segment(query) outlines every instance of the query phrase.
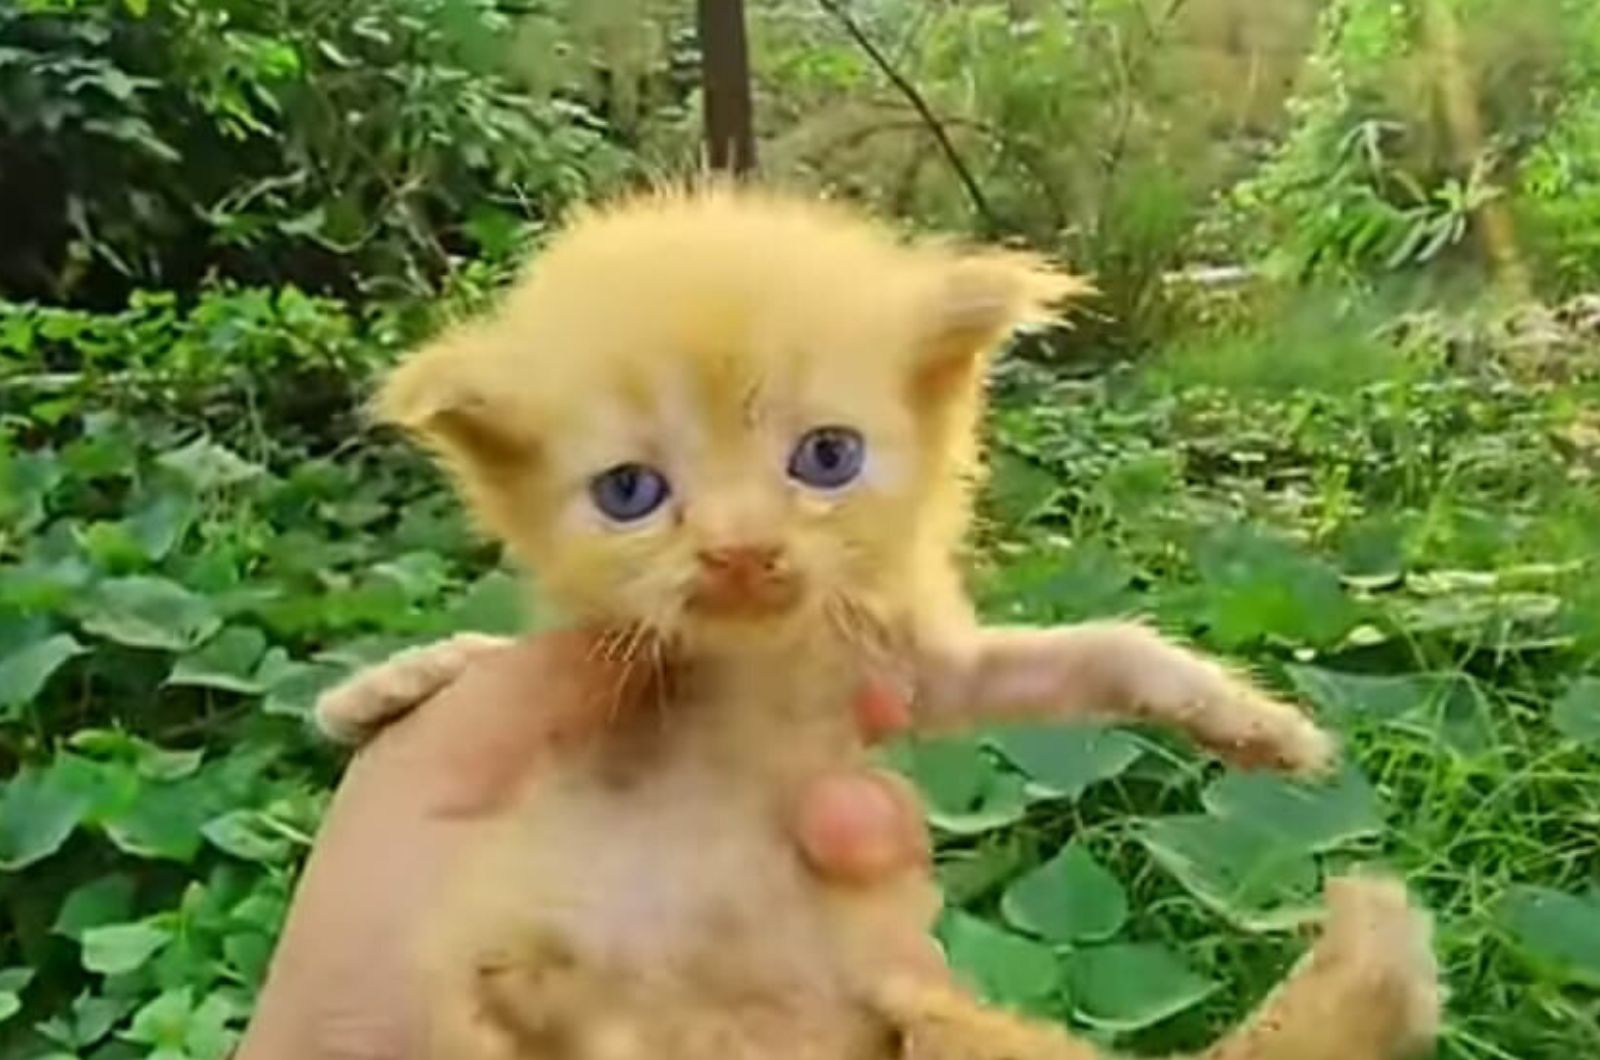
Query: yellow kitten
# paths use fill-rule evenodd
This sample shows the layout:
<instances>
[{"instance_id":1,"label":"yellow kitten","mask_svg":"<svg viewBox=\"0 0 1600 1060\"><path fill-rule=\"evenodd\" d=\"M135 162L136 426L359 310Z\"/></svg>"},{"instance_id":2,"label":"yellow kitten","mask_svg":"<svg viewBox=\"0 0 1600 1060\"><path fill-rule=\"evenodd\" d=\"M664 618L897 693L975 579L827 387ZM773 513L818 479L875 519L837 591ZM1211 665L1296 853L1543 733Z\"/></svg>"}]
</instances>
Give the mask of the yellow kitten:
<instances>
[{"instance_id":1,"label":"yellow kitten","mask_svg":"<svg viewBox=\"0 0 1600 1060\"><path fill-rule=\"evenodd\" d=\"M438 1058L818 1060L1081 1058L1095 1051L1058 1031L985 1010L946 982L921 976L938 897L920 873L850 892L828 888L800 864L781 827L789 799L810 776L865 760L847 705L865 675L904 678L919 725L958 725L1001 716L1102 716L1170 722L1233 761L1313 772L1328 763L1332 744L1309 720L1216 665L1137 626L1103 623L1049 630L979 628L963 591L956 561L979 464L976 439L987 357L1017 328L1042 323L1086 285L1027 254L905 242L844 210L769 193L714 187L642 197L580 217L541 255L494 315L456 330L402 364L382 389L379 411L437 451L485 528L504 541L571 621L610 629L631 658L667 673L658 711L629 713L538 778L501 834L466 867L429 960L439 973ZM1354 881L1323 944L1258 1022L1216 1048L1229 1058L1388 1060L1431 1038L1436 1002L1424 921L1387 885ZM320 706L326 726L357 736L449 680L484 643L454 641L364 673ZM1344 1049L1307 1030L1301 1013L1367 1026L1388 1012L1380 1032L1340 1034Z\"/></svg>"}]
</instances>

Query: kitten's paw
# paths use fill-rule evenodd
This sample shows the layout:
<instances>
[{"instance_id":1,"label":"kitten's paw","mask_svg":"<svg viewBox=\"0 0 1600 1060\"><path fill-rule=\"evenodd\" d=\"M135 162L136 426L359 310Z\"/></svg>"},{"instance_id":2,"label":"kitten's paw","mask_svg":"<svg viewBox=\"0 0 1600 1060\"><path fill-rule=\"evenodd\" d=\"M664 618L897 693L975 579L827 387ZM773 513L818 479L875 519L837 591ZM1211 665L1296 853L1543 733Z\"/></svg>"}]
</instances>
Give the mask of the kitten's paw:
<instances>
[{"instance_id":1,"label":"kitten's paw","mask_svg":"<svg viewBox=\"0 0 1600 1060\"><path fill-rule=\"evenodd\" d=\"M359 672L321 696L314 709L318 727L333 740L350 745L360 745L385 724L406 713L453 682L477 658L510 645L510 638L463 632L437 643L409 649L374 667Z\"/></svg>"},{"instance_id":2,"label":"kitten's paw","mask_svg":"<svg viewBox=\"0 0 1600 1060\"><path fill-rule=\"evenodd\" d=\"M1200 1056L1199 1060L1409 1060L1426 1054L1438 1036L1441 1002L1438 970L1431 948L1431 919L1409 901L1404 885L1392 878L1357 875L1331 880L1326 889L1327 912L1319 938L1290 974L1246 1023Z\"/></svg>"},{"instance_id":3,"label":"kitten's paw","mask_svg":"<svg viewBox=\"0 0 1600 1060\"><path fill-rule=\"evenodd\" d=\"M1231 702L1216 714L1217 726L1207 741L1213 750L1231 764L1243 768L1268 768L1303 777L1326 776L1332 772L1338 758L1337 741L1296 706L1269 697L1246 681L1231 679Z\"/></svg>"},{"instance_id":4,"label":"kitten's paw","mask_svg":"<svg viewBox=\"0 0 1600 1060\"><path fill-rule=\"evenodd\" d=\"M1359 874L1332 879L1325 890L1329 913L1322 935L1309 957L1310 972L1326 978L1329 988L1346 995L1345 1012L1370 1032L1382 1057L1410 1057L1425 1052L1438 1037L1443 999L1439 969L1432 945L1432 918L1411 903L1403 882L1391 877Z\"/></svg>"},{"instance_id":5,"label":"kitten's paw","mask_svg":"<svg viewBox=\"0 0 1600 1060\"><path fill-rule=\"evenodd\" d=\"M875 1007L896 1030L899 1043L898 1060L1099 1060L1100 1054L1092 1045L1075 1038L1058 1026L1023 1018L979 1002L975 997L945 985L901 977L889 982L876 992Z\"/></svg>"}]
</instances>

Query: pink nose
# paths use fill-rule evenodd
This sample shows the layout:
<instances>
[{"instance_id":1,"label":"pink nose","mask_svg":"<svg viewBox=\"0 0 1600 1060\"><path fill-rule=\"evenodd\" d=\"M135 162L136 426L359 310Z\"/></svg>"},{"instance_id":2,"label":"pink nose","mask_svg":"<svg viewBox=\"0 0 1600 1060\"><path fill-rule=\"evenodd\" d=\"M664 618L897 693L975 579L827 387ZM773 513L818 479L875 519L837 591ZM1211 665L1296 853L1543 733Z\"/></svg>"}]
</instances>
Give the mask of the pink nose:
<instances>
[{"instance_id":1,"label":"pink nose","mask_svg":"<svg viewBox=\"0 0 1600 1060\"><path fill-rule=\"evenodd\" d=\"M770 576L777 571L781 557L781 551L778 547L769 545L744 545L705 549L698 552L698 558L702 567L707 573L718 577L739 580L754 580Z\"/></svg>"}]
</instances>

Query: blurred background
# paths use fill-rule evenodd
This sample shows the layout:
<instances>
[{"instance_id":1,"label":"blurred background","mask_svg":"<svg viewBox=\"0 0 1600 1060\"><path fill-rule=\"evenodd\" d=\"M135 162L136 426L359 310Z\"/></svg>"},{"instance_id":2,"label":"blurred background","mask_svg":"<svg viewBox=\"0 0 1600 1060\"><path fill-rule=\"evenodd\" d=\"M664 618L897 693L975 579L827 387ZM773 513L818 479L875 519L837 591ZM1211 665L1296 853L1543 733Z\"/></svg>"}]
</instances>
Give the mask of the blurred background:
<instances>
[{"instance_id":1,"label":"blurred background","mask_svg":"<svg viewBox=\"0 0 1600 1060\"><path fill-rule=\"evenodd\" d=\"M998 368L976 585L991 618L1042 622L1135 613L1248 665L1343 732L1351 762L1336 783L1313 789L1224 773L1155 733L1054 727L903 744L889 754L927 794L949 904L939 930L953 960L984 992L1140 1054L1197 1046L1239 1017L1299 954L1321 874L1357 860L1398 866L1437 914L1451 1001L1442 1057L1506 1060L1600 1056L1600 6L1588 0L335 0L0 0L0 1057L222 1059L243 1025L338 761L305 726L317 690L400 646L462 629L509 631L542 620L421 459L359 415L374 374L445 321L483 306L573 204L697 169L707 153L703 86L713 85L713 138L763 178L861 201L910 228L1027 244L1094 276L1101 292L1067 327L1023 341Z\"/></svg>"}]
</instances>

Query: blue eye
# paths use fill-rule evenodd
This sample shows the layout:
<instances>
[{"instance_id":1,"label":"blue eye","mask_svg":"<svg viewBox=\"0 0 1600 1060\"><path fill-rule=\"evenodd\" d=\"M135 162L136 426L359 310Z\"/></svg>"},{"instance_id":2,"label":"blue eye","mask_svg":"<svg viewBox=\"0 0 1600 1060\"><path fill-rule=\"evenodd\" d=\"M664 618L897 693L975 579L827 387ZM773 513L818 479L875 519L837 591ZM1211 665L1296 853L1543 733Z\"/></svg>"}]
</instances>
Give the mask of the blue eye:
<instances>
[{"instance_id":1,"label":"blue eye","mask_svg":"<svg viewBox=\"0 0 1600 1060\"><path fill-rule=\"evenodd\" d=\"M659 508L670 494L669 484L661 473L645 465L632 463L619 465L597 475L589 483L590 494L597 508L608 517L619 522L632 522L644 518Z\"/></svg>"},{"instance_id":2,"label":"blue eye","mask_svg":"<svg viewBox=\"0 0 1600 1060\"><path fill-rule=\"evenodd\" d=\"M801 437L790 457L788 472L792 478L806 485L820 489L835 489L848 484L859 476L864 463L865 443L859 432L845 427L822 427L811 430Z\"/></svg>"}]
</instances>

